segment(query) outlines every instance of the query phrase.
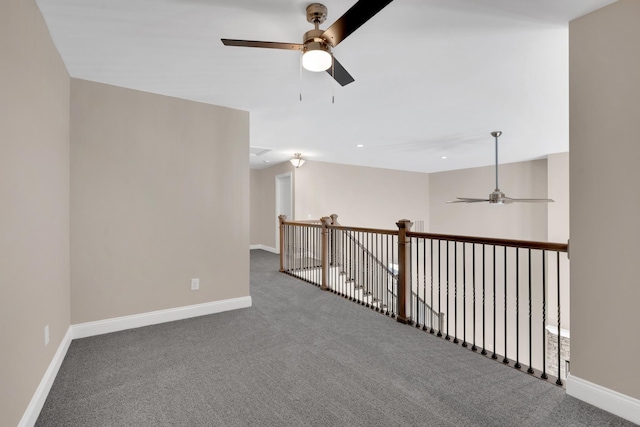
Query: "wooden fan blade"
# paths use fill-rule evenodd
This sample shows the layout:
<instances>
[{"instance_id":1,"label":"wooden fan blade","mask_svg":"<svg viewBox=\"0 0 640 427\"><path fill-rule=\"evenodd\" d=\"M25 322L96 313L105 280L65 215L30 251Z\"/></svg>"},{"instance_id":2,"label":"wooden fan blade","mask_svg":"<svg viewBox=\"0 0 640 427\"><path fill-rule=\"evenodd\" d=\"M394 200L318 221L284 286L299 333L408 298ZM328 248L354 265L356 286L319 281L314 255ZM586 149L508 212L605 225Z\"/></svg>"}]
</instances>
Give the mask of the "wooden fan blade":
<instances>
[{"instance_id":1,"label":"wooden fan blade","mask_svg":"<svg viewBox=\"0 0 640 427\"><path fill-rule=\"evenodd\" d=\"M302 50L303 44L291 43L270 42L262 41L239 40L229 39L221 39L222 43L226 46L252 47L261 48L281 49L290 50Z\"/></svg>"},{"instance_id":2,"label":"wooden fan blade","mask_svg":"<svg viewBox=\"0 0 640 427\"><path fill-rule=\"evenodd\" d=\"M322 35L333 47L337 46L343 40L356 30L389 4L393 0L360 0L355 4L343 15L326 30Z\"/></svg>"},{"instance_id":3,"label":"wooden fan blade","mask_svg":"<svg viewBox=\"0 0 640 427\"><path fill-rule=\"evenodd\" d=\"M333 59L333 66L326 70L342 87L350 83L354 82L354 79L347 71L334 56Z\"/></svg>"},{"instance_id":4,"label":"wooden fan blade","mask_svg":"<svg viewBox=\"0 0 640 427\"><path fill-rule=\"evenodd\" d=\"M457 198L457 200L449 201L445 202L448 203L473 203L487 202L491 201L488 199L468 198Z\"/></svg>"}]
</instances>

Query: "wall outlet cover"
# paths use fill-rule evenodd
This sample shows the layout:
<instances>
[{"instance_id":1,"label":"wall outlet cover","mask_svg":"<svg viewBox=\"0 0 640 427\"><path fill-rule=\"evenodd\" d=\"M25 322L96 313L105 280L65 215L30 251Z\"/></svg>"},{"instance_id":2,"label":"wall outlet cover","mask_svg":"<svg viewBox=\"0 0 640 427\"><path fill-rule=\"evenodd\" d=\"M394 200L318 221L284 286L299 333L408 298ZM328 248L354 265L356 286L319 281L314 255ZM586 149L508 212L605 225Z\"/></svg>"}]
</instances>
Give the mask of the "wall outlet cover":
<instances>
[{"instance_id":1,"label":"wall outlet cover","mask_svg":"<svg viewBox=\"0 0 640 427\"><path fill-rule=\"evenodd\" d=\"M50 339L49 330L49 325L46 325L44 329L44 336L45 348L49 343Z\"/></svg>"},{"instance_id":2,"label":"wall outlet cover","mask_svg":"<svg viewBox=\"0 0 640 427\"><path fill-rule=\"evenodd\" d=\"M191 281L191 289L192 291L197 290L199 290L199 278L192 278Z\"/></svg>"}]
</instances>

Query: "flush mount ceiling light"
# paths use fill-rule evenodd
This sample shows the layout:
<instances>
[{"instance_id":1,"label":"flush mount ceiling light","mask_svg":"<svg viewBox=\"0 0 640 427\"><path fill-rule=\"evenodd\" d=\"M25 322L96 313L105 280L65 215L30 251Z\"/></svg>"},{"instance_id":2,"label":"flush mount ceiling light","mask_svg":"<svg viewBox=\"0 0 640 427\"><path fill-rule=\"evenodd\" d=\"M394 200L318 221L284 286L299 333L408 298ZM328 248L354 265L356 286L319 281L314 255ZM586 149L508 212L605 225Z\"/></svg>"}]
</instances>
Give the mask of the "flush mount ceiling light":
<instances>
[{"instance_id":1,"label":"flush mount ceiling light","mask_svg":"<svg viewBox=\"0 0 640 427\"><path fill-rule=\"evenodd\" d=\"M295 153L294 156L294 158L290 159L290 161L295 168L298 168L302 166L305 162L305 160L301 158L301 153Z\"/></svg>"}]
</instances>

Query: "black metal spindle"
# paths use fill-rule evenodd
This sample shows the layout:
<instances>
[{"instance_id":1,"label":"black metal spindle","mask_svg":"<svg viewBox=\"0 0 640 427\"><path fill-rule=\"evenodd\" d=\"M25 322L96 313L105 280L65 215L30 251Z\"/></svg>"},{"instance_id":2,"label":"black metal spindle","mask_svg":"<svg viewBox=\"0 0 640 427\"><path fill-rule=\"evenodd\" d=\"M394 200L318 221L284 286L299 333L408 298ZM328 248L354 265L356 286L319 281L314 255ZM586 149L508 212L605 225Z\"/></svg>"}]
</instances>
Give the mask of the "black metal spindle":
<instances>
[{"instance_id":1,"label":"black metal spindle","mask_svg":"<svg viewBox=\"0 0 640 427\"><path fill-rule=\"evenodd\" d=\"M493 301L493 352L491 356L492 359L497 359L496 348L496 247L497 246L493 245L493 296L492 294Z\"/></svg>"},{"instance_id":2,"label":"black metal spindle","mask_svg":"<svg viewBox=\"0 0 640 427\"><path fill-rule=\"evenodd\" d=\"M426 292L427 280L426 247L426 239L424 238L422 239L423 247L423 294L424 298L423 303L423 331L428 331L427 322L427 315ZM429 303L432 304L432 302Z\"/></svg>"},{"instance_id":3,"label":"black metal spindle","mask_svg":"<svg viewBox=\"0 0 640 427\"><path fill-rule=\"evenodd\" d=\"M542 357L543 371L541 377L543 379L547 379L548 377L546 373L546 350L545 346L546 336L546 251L542 249Z\"/></svg>"},{"instance_id":4,"label":"black metal spindle","mask_svg":"<svg viewBox=\"0 0 640 427\"><path fill-rule=\"evenodd\" d=\"M472 272L473 276L472 283L473 316L472 324L473 326L473 344L471 349L474 351L477 351L476 340L476 262L475 249L476 245L474 242L472 245Z\"/></svg>"},{"instance_id":5,"label":"black metal spindle","mask_svg":"<svg viewBox=\"0 0 640 427\"><path fill-rule=\"evenodd\" d=\"M463 256L462 254L463 262L463 311L463 339L462 346L466 348L467 347L466 336L466 243L462 242Z\"/></svg>"},{"instance_id":6,"label":"black metal spindle","mask_svg":"<svg viewBox=\"0 0 640 427\"><path fill-rule=\"evenodd\" d=\"M516 306L515 310L516 314L516 362L514 366L516 369L520 369L521 365L519 361L519 248L515 247L516 253Z\"/></svg>"},{"instance_id":7,"label":"black metal spindle","mask_svg":"<svg viewBox=\"0 0 640 427\"><path fill-rule=\"evenodd\" d=\"M458 329L457 328L457 318L458 308L457 293L458 285L457 287L458 281L458 269L457 250L458 244L454 240L454 300L454 338L453 342L457 344L459 342L457 336Z\"/></svg>"},{"instance_id":8,"label":"black metal spindle","mask_svg":"<svg viewBox=\"0 0 640 427\"><path fill-rule=\"evenodd\" d=\"M442 242L438 239L438 314L442 312L441 307L441 293L442 271L441 244ZM440 321L439 322L437 337L442 337L442 325ZM446 315L448 316L448 312Z\"/></svg>"},{"instance_id":9,"label":"black metal spindle","mask_svg":"<svg viewBox=\"0 0 640 427\"><path fill-rule=\"evenodd\" d=\"M447 315L446 328L446 334L445 339L450 341L449 330L450 309L449 298L449 278L450 274L449 251L450 253L449 245L450 241L448 239L446 242L446 311Z\"/></svg>"},{"instance_id":10,"label":"black metal spindle","mask_svg":"<svg viewBox=\"0 0 640 427\"><path fill-rule=\"evenodd\" d=\"M486 276L485 267L486 263L485 252L485 243L482 246L482 340L483 344L481 354L483 355L487 355L486 346L486 299Z\"/></svg>"},{"instance_id":11,"label":"black metal spindle","mask_svg":"<svg viewBox=\"0 0 640 427\"><path fill-rule=\"evenodd\" d=\"M504 353L503 364L509 364L509 360L507 356L507 330L508 332L507 323L507 248L505 245L504 250Z\"/></svg>"},{"instance_id":12,"label":"black metal spindle","mask_svg":"<svg viewBox=\"0 0 640 427\"><path fill-rule=\"evenodd\" d=\"M420 272L419 263L419 244L417 238L413 238L413 242L415 242L415 246L413 244L412 247L415 247L416 256L415 260L416 262L416 291L415 308L416 306L415 313L415 325L417 329L421 327L419 316L419 288L420 290L419 281ZM412 283L411 289L413 289L413 285Z\"/></svg>"},{"instance_id":13,"label":"black metal spindle","mask_svg":"<svg viewBox=\"0 0 640 427\"><path fill-rule=\"evenodd\" d=\"M531 260L531 249L528 249L528 296L529 314L528 312L529 320L529 367L527 371L528 373L532 374L534 373L532 355L532 273L531 269L532 265Z\"/></svg>"},{"instance_id":14,"label":"black metal spindle","mask_svg":"<svg viewBox=\"0 0 640 427\"><path fill-rule=\"evenodd\" d=\"M430 304L431 308L430 313L431 322L429 331L432 335L435 331L433 326L434 324L434 314L433 281L434 258L433 255L433 239L429 239L430 241L430 280L430 294L431 292Z\"/></svg>"},{"instance_id":15,"label":"black metal spindle","mask_svg":"<svg viewBox=\"0 0 640 427\"><path fill-rule=\"evenodd\" d=\"M557 259L557 314L558 344L558 375L556 383L558 385L563 385L561 378L561 313L560 290L560 253L556 251Z\"/></svg>"}]
</instances>

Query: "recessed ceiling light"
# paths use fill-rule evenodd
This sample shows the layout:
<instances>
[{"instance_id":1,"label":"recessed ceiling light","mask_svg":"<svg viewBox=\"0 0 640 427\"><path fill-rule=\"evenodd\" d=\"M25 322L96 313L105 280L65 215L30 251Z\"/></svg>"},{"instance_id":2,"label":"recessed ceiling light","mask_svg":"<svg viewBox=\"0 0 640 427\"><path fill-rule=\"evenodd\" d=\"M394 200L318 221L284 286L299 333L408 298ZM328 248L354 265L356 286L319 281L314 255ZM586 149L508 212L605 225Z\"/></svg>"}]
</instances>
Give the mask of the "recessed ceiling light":
<instances>
[{"instance_id":1,"label":"recessed ceiling light","mask_svg":"<svg viewBox=\"0 0 640 427\"><path fill-rule=\"evenodd\" d=\"M447 156L441 156L441 159L446 160L447 158Z\"/></svg>"},{"instance_id":2,"label":"recessed ceiling light","mask_svg":"<svg viewBox=\"0 0 640 427\"><path fill-rule=\"evenodd\" d=\"M264 160L263 163L270 163L270 161L268 160Z\"/></svg>"},{"instance_id":3,"label":"recessed ceiling light","mask_svg":"<svg viewBox=\"0 0 640 427\"><path fill-rule=\"evenodd\" d=\"M359 144L355 146L358 148L362 148L365 146L363 144Z\"/></svg>"}]
</instances>

